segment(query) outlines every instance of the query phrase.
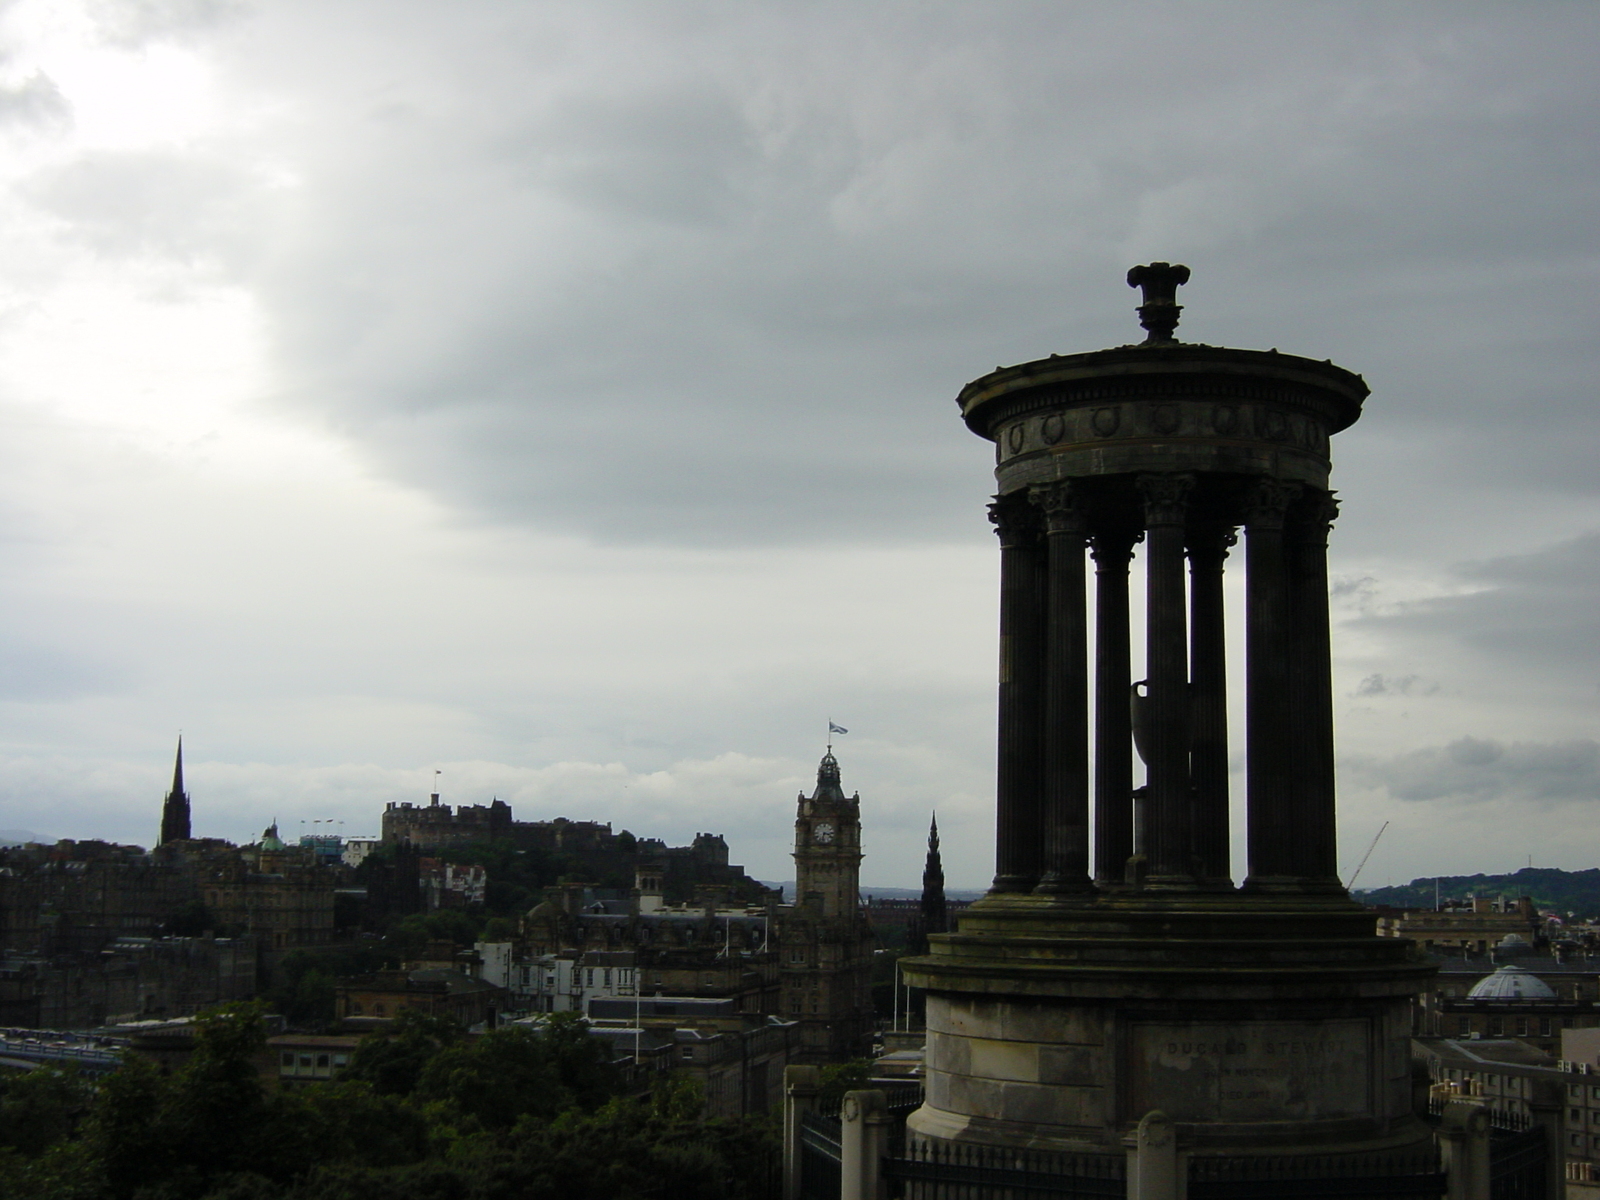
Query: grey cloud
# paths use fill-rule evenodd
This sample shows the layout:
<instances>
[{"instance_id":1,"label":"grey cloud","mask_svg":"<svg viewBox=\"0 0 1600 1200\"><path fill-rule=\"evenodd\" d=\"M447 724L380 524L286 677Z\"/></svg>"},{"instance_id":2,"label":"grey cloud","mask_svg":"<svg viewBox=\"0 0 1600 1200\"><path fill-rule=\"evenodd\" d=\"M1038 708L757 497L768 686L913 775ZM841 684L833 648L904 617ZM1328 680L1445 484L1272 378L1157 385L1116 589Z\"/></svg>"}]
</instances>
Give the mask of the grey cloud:
<instances>
[{"instance_id":1,"label":"grey cloud","mask_svg":"<svg viewBox=\"0 0 1600 1200\"><path fill-rule=\"evenodd\" d=\"M1386 758L1355 756L1342 763L1345 775L1368 786L1382 788L1396 799L1408 801L1523 801L1545 806L1600 801L1600 743L1587 739L1558 742L1511 742L1464 737L1445 745L1425 748Z\"/></svg>"},{"instance_id":2,"label":"grey cloud","mask_svg":"<svg viewBox=\"0 0 1600 1200\"><path fill-rule=\"evenodd\" d=\"M1600 533L1590 533L1532 553L1457 565L1456 576L1478 590L1406 604L1395 610L1356 617L1353 627L1402 636L1414 643L1431 644L1435 652L1453 656L1464 650L1504 669L1524 675L1535 668L1550 677L1565 677L1591 688L1600 681L1600 561Z\"/></svg>"},{"instance_id":3,"label":"grey cloud","mask_svg":"<svg viewBox=\"0 0 1600 1200\"><path fill-rule=\"evenodd\" d=\"M1440 685L1425 681L1415 674L1396 677L1375 673L1364 677L1353 694L1358 697L1395 696L1423 696L1437 694Z\"/></svg>"},{"instance_id":4,"label":"grey cloud","mask_svg":"<svg viewBox=\"0 0 1600 1200\"><path fill-rule=\"evenodd\" d=\"M1448 26L1362 4L1282 23L1161 7L1115 19L1037 5L924 9L760 9L745 18L657 20L630 6L604 9L591 28L562 8L538 16L552 46L524 75L483 47L477 22L496 12L527 42L533 19L477 4L463 28L423 47L408 30L364 52L383 59L384 120L360 114L330 127L304 193L306 237L291 238L265 286L297 402L364 442L379 465L484 515L613 541L810 540L838 535L962 538L990 453L958 427L950 399L961 384L998 363L1128 341L1137 335L1121 275L1139 257L1188 257L1196 270L1184 332L1195 339L1344 356L1387 388L1371 438L1416 458L1427 443L1465 461L1513 461L1520 487L1588 490L1575 450L1593 416L1582 402L1587 340L1580 313L1545 292L1576 270L1568 252L1592 209L1595 85L1567 25L1476 9ZM482 87L443 110L417 81L458 71L475 64ZM1547 439L1512 418L1529 405L1574 426L1573 439ZM1130 94L1119 65L1125 50L1159 86Z\"/></svg>"},{"instance_id":5,"label":"grey cloud","mask_svg":"<svg viewBox=\"0 0 1600 1200\"><path fill-rule=\"evenodd\" d=\"M258 183L236 168L189 153L174 151L97 152L29 179L22 187L29 200L68 223L68 235L111 259L139 255L156 255L189 263L220 259L236 266L249 256L265 232Z\"/></svg>"},{"instance_id":6,"label":"grey cloud","mask_svg":"<svg viewBox=\"0 0 1600 1200\"><path fill-rule=\"evenodd\" d=\"M110 661L95 660L60 647L25 642L0 633L0 700L25 703L58 702L126 691L131 681L126 670Z\"/></svg>"},{"instance_id":7,"label":"grey cloud","mask_svg":"<svg viewBox=\"0 0 1600 1200\"><path fill-rule=\"evenodd\" d=\"M45 73L37 71L15 86L0 86L0 124L14 124L39 128L62 124L71 119L71 109L55 82Z\"/></svg>"},{"instance_id":8,"label":"grey cloud","mask_svg":"<svg viewBox=\"0 0 1600 1200\"><path fill-rule=\"evenodd\" d=\"M242 0L92 0L87 9L98 26L100 37L109 44L132 48L163 40L181 40L201 34L248 13L251 7Z\"/></svg>"},{"instance_id":9,"label":"grey cloud","mask_svg":"<svg viewBox=\"0 0 1600 1200\"><path fill-rule=\"evenodd\" d=\"M575 97L530 127L510 133L501 150L512 170L532 183L549 185L580 205L615 210L620 216L694 224L719 224L734 216L736 177L754 164L753 132L726 93L695 84L625 97Z\"/></svg>"}]
</instances>

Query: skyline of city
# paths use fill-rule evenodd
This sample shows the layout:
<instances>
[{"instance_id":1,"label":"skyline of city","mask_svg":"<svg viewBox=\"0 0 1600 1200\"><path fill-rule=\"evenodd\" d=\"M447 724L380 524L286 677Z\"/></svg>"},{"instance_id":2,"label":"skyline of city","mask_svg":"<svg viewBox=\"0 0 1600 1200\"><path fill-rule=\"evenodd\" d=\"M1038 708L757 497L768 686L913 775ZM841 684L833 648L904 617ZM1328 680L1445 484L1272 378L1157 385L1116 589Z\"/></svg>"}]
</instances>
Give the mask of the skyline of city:
<instances>
[{"instance_id":1,"label":"skyline of city","mask_svg":"<svg viewBox=\"0 0 1600 1200\"><path fill-rule=\"evenodd\" d=\"M1595 728L1600 548L1590 234L1599 86L1585 58L1600 16L1584 9L1334 3L1312 9L925 5L873 9L596 5L175 5L20 0L0 14L11 55L0 67L1 421L1 828L150 844L177 729L187 732L196 832L248 841L270 821L333 820L367 833L384 805L441 791L452 804L505 799L525 816L602 820L676 841L716 828L758 878L787 878L792 797L810 786L829 716L851 731L837 746L848 787L862 791L867 880L914 887L930 810L938 810L951 888L983 887L993 871L995 545L982 514L989 447L962 428L952 398L993 366L1137 341L1127 266L1161 259L1190 265L1181 338L1333 358L1372 386L1362 423L1337 437L1334 485L1347 499L1332 542L1342 877L1391 821L1360 882L1600 861L1585 820L1600 787Z\"/></svg>"}]
</instances>

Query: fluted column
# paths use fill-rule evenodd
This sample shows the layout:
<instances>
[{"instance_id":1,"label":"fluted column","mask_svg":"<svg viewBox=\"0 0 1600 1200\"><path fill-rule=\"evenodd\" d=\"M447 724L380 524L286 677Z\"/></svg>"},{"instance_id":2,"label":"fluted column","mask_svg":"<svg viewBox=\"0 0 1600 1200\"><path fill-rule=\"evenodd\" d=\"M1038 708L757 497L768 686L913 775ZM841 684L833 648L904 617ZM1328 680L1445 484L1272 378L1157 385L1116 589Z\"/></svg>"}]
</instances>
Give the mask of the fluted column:
<instances>
[{"instance_id":1,"label":"fluted column","mask_svg":"<svg viewBox=\"0 0 1600 1200\"><path fill-rule=\"evenodd\" d=\"M1134 852L1132 738L1128 696L1131 680L1129 612L1129 568L1133 546L1143 534L1125 527L1096 528L1090 543L1096 569L1094 784L1094 878L1103 886L1123 883L1127 862Z\"/></svg>"},{"instance_id":2,"label":"fluted column","mask_svg":"<svg viewBox=\"0 0 1600 1200\"><path fill-rule=\"evenodd\" d=\"M1290 606L1292 624L1291 669L1291 731L1293 764L1295 873L1313 887L1341 888L1337 875L1330 625L1326 540L1339 508L1332 492L1309 492L1290 514L1288 555Z\"/></svg>"},{"instance_id":3,"label":"fluted column","mask_svg":"<svg viewBox=\"0 0 1600 1200\"><path fill-rule=\"evenodd\" d=\"M1237 538L1231 527L1212 524L1190 530L1187 547L1190 567L1190 666L1191 718L1190 759L1196 851L1200 859L1202 877L1209 882L1232 883L1229 862L1229 775L1226 700L1225 629L1223 591L1224 559Z\"/></svg>"},{"instance_id":4,"label":"fluted column","mask_svg":"<svg viewBox=\"0 0 1600 1200\"><path fill-rule=\"evenodd\" d=\"M1089 804L1087 613L1085 560L1086 518L1071 483L1060 482L1031 488L1030 497L1044 516L1048 562L1046 718L1044 739L1043 874L1037 890L1048 893L1077 893L1093 890L1089 877Z\"/></svg>"},{"instance_id":5,"label":"fluted column","mask_svg":"<svg viewBox=\"0 0 1600 1200\"><path fill-rule=\"evenodd\" d=\"M1146 850L1149 883L1170 886L1192 883L1196 878L1188 765L1189 711L1184 559L1184 525L1193 476L1175 473L1139 475L1138 484L1144 503L1147 538L1147 734L1144 746L1147 771Z\"/></svg>"},{"instance_id":6,"label":"fluted column","mask_svg":"<svg viewBox=\"0 0 1600 1200\"><path fill-rule=\"evenodd\" d=\"M1290 739L1290 616L1284 542L1286 508L1298 493L1298 485L1263 478L1250 490L1246 514L1246 574L1247 768L1249 885L1266 886L1283 883L1294 876L1292 765Z\"/></svg>"},{"instance_id":7,"label":"fluted column","mask_svg":"<svg viewBox=\"0 0 1600 1200\"><path fill-rule=\"evenodd\" d=\"M996 837L997 873L992 890L999 892L1030 891L1040 879L1043 854L1040 837L1043 772L1045 613L1045 557L1039 515L1023 493L1000 496L989 510L1001 543L1000 639Z\"/></svg>"}]
</instances>

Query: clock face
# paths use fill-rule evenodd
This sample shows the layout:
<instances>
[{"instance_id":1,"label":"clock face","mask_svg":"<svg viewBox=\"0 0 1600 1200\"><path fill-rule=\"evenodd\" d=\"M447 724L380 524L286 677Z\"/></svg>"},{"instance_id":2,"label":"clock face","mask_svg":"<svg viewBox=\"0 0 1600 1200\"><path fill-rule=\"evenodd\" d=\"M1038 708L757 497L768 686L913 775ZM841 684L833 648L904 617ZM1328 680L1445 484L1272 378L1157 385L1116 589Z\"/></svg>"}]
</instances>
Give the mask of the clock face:
<instances>
[{"instance_id":1,"label":"clock face","mask_svg":"<svg viewBox=\"0 0 1600 1200\"><path fill-rule=\"evenodd\" d=\"M831 822L820 822L813 826L813 839L820 844L829 844L835 839L835 829Z\"/></svg>"}]
</instances>

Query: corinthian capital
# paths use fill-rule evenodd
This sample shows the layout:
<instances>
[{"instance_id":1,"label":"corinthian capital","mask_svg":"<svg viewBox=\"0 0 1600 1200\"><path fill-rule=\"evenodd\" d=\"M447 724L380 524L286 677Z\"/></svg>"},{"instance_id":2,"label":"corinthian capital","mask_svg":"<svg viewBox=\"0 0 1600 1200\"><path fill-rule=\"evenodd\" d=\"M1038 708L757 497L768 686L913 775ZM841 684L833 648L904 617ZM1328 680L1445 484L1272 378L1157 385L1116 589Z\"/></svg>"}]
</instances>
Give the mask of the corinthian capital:
<instances>
[{"instance_id":1,"label":"corinthian capital","mask_svg":"<svg viewBox=\"0 0 1600 1200\"><path fill-rule=\"evenodd\" d=\"M1034 485L1029 490L1029 500L1043 514L1045 530L1050 534L1064 533L1083 535L1088 525L1076 490L1070 482L1059 481L1047 484Z\"/></svg>"},{"instance_id":2,"label":"corinthian capital","mask_svg":"<svg viewBox=\"0 0 1600 1200\"><path fill-rule=\"evenodd\" d=\"M1230 548L1237 543L1237 533L1232 526L1207 523L1188 530L1186 541L1186 549L1192 565L1197 569L1220 570Z\"/></svg>"},{"instance_id":3,"label":"corinthian capital","mask_svg":"<svg viewBox=\"0 0 1600 1200\"><path fill-rule=\"evenodd\" d=\"M1029 501L1028 496L1021 492L1013 492L996 497L988 507L989 520L993 523L1003 550L1038 545L1041 531L1039 513Z\"/></svg>"},{"instance_id":4,"label":"corinthian capital","mask_svg":"<svg viewBox=\"0 0 1600 1200\"><path fill-rule=\"evenodd\" d=\"M1090 539L1090 551L1098 569L1105 571L1126 570L1132 555L1132 547L1144 539L1144 530L1121 526L1112 526L1095 529Z\"/></svg>"},{"instance_id":5,"label":"corinthian capital","mask_svg":"<svg viewBox=\"0 0 1600 1200\"><path fill-rule=\"evenodd\" d=\"M1296 514L1299 533L1306 541L1325 543L1332 525L1338 516L1339 504L1333 491L1308 491L1297 509Z\"/></svg>"},{"instance_id":6,"label":"corinthian capital","mask_svg":"<svg viewBox=\"0 0 1600 1200\"><path fill-rule=\"evenodd\" d=\"M1144 502L1146 526L1182 524L1185 519L1188 497L1194 486L1194 476L1186 473L1139 474L1137 484Z\"/></svg>"},{"instance_id":7,"label":"corinthian capital","mask_svg":"<svg viewBox=\"0 0 1600 1200\"><path fill-rule=\"evenodd\" d=\"M1301 485L1263 477L1252 486L1246 496L1246 525L1248 529L1283 529L1288 506L1300 495Z\"/></svg>"}]
</instances>

